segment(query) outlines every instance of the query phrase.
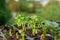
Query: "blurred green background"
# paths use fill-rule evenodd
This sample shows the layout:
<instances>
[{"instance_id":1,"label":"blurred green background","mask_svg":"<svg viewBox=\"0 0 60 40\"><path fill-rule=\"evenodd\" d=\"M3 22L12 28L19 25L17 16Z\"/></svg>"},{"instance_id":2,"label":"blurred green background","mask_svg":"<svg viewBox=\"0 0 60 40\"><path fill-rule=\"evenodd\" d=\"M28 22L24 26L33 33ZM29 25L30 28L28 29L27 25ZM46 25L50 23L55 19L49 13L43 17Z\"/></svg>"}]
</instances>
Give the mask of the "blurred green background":
<instances>
[{"instance_id":1,"label":"blurred green background","mask_svg":"<svg viewBox=\"0 0 60 40\"><path fill-rule=\"evenodd\" d=\"M15 15L15 13L17 14L18 13L25 15L25 16L29 16L29 15L37 15L40 16L41 18L43 18L43 19L47 19L47 20L60 20L60 1L57 0L49 0L49 1L48 0L44 0L44 1L39 0L37 1L37 0L0 0L0 25L2 23L1 20L3 20L4 23L4 18L6 20L6 24L7 22L10 21L10 18L12 20L13 15ZM44 4L43 5L41 4L42 2L44 3L44 2L47 2L47 4L45 6L43 6ZM22 12L22 13L21 13ZM9 19L9 20L8 19ZM7 20L8 20L8 21Z\"/></svg>"},{"instance_id":2,"label":"blurred green background","mask_svg":"<svg viewBox=\"0 0 60 40\"><path fill-rule=\"evenodd\" d=\"M33 1L28 0L30 1L25 0L21 0L16 2L17 8L17 9L19 12L23 12L24 15L34 15L35 14L43 18L43 19L52 20L60 20L60 1L53 0L49 0L49 2L43 7L41 3L41 1L37 1L33 0Z\"/></svg>"}]
</instances>

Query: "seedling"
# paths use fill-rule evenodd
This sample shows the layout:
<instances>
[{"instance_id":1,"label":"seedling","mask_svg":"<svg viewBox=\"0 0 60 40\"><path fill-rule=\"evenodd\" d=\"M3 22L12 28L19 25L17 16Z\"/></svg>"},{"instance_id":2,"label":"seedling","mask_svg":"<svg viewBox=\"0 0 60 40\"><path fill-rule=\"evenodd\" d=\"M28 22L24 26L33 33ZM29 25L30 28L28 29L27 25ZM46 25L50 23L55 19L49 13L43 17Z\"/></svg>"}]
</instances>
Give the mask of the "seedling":
<instances>
[{"instance_id":1,"label":"seedling","mask_svg":"<svg viewBox=\"0 0 60 40\"><path fill-rule=\"evenodd\" d=\"M2 30L2 33L5 34L6 34L7 31L6 30Z\"/></svg>"},{"instance_id":2,"label":"seedling","mask_svg":"<svg viewBox=\"0 0 60 40\"><path fill-rule=\"evenodd\" d=\"M56 22L44 21L43 23L44 23L43 31L45 29L45 31L43 32L45 35L47 30L49 30L49 28L53 36L53 35L55 40L57 40L57 37L56 37L56 31L54 31L55 28L58 27L58 24ZM45 32L45 33L44 32Z\"/></svg>"},{"instance_id":3,"label":"seedling","mask_svg":"<svg viewBox=\"0 0 60 40\"><path fill-rule=\"evenodd\" d=\"M22 38L19 40L24 40L24 32L21 28L21 30L19 30L20 35L21 33Z\"/></svg>"},{"instance_id":4,"label":"seedling","mask_svg":"<svg viewBox=\"0 0 60 40\"><path fill-rule=\"evenodd\" d=\"M16 37L18 40L18 33L16 33Z\"/></svg>"},{"instance_id":5,"label":"seedling","mask_svg":"<svg viewBox=\"0 0 60 40\"><path fill-rule=\"evenodd\" d=\"M20 25L21 27L22 21L22 20L25 18L21 16L23 15L19 14L15 17L15 23L17 23L19 27Z\"/></svg>"},{"instance_id":6,"label":"seedling","mask_svg":"<svg viewBox=\"0 0 60 40\"><path fill-rule=\"evenodd\" d=\"M32 30L32 34L34 35L37 34L37 29L38 25L36 28L35 24L36 25L35 23L39 20L38 19L36 15L32 15L34 16L31 16L31 21L30 19L31 24L30 25L32 26L30 26Z\"/></svg>"},{"instance_id":7,"label":"seedling","mask_svg":"<svg viewBox=\"0 0 60 40\"><path fill-rule=\"evenodd\" d=\"M10 36L12 36L12 29L10 29L9 32Z\"/></svg>"}]
</instances>

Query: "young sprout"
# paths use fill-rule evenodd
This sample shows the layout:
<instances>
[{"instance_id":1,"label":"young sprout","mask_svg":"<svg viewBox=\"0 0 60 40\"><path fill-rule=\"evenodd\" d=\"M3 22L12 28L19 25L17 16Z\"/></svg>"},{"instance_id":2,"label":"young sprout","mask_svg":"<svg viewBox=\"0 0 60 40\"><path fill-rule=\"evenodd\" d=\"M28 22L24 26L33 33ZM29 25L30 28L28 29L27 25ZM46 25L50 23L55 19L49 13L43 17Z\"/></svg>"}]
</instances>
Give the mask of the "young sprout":
<instances>
[{"instance_id":1,"label":"young sprout","mask_svg":"<svg viewBox=\"0 0 60 40\"><path fill-rule=\"evenodd\" d=\"M43 23L42 21L43 26L46 26L42 28L44 28L43 31L46 27L46 30L44 32L48 30L50 30L52 34L53 35L55 40L57 40L56 33L56 31L54 30L57 26L58 28L58 23L54 22L46 21L46 19Z\"/></svg>"},{"instance_id":2,"label":"young sprout","mask_svg":"<svg viewBox=\"0 0 60 40\"><path fill-rule=\"evenodd\" d=\"M51 29L50 29L53 36L54 36L54 40L57 40L57 33L56 35L57 31L56 33L55 28L57 28L59 26L58 23L54 22L51 22L51 27L50 25Z\"/></svg>"},{"instance_id":3,"label":"young sprout","mask_svg":"<svg viewBox=\"0 0 60 40\"><path fill-rule=\"evenodd\" d=\"M12 36L12 32L11 34L12 30L11 28L9 31L10 36Z\"/></svg>"},{"instance_id":4,"label":"young sprout","mask_svg":"<svg viewBox=\"0 0 60 40\"><path fill-rule=\"evenodd\" d=\"M33 35L37 34L37 29L35 25L36 24L32 25L32 33Z\"/></svg>"},{"instance_id":5,"label":"young sprout","mask_svg":"<svg viewBox=\"0 0 60 40\"><path fill-rule=\"evenodd\" d=\"M16 37L18 40L18 33L16 33Z\"/></svg>"},{"instance_id":6,"label":"young sprout","mask_svg":"<svg viewBox=\"0 0 60 40\"><path fill-rule=\"evenodd\" d=\"M55 29L56 33L59 33L56 35L58 40L60 40L60 27L59 27Z\"/></svg>"},{"instance_id":7,"label":"young sprout","mask_svg":"<svg viewBox=\"0 0 60 40\"><path fill-rule=\"evenodd\" d=\"M22 21L22 28L25 32L26 29L25 26L26 22L26 18L24 16L21 21Z\"/></svg>"},{"instance_id":8,"label":"young sprout","mask_svg":"<svg viewBox=\"0 0 60 40\"><path fill-rule=\"evenodd\" d=\"M7 31L6 30L2 30L2 33L5 34L6 34Z\"/></svg>"},{"instance_id":9,"label":"young sprout","mask_svg":"<svg viewBox=\"0 0 60 40\"><path fill-rule=\"evenodd\" d=\"M20 35L21 33L22 38L19 40L24 40L24 32L21 28L21 30L19 30Z\"/></svg>"},{"instance_id":10,"label":"young sprout","mask_svg":"<svg viewBox=\"0 0 60 40\"><path fill-rule=\"evenodd\" d=\"M19 26L23 25L22 26L22 29L25 30L25 21L26 23L25 17L20 14L16 16L15 21L18 25Z\"/></svg>"},{"instance_id":11,"label":"young sprout","mask_svg":"<svg viewBox=\"0 0 60 40\"><path fill-rule=\"evenodd\" d=\"M23 18L25 18L20 14L18 14L15 18L15 23L16 23L19 25L17 26L21 26Z\"/></svg>"},{"instance_id":12,"label":"young sprout","mask_svg":"<svg viewBox=\"0 0 60 40\"><path fill-rule=\"evenodd\" d=\"M45 39L47 28L46 30L45 26L42 25L43 34L42 34L40 39L43 40Z\"/></svg>"},{"instance_id":13,"label":"young sprout","mask_svg":"<svg viewBox=\"0 0 60 40\"><path fill-rule=\"evenodd\" d=\"M17 28L13 26L13 30L15 31L16 29Z\"/></svg>"},{"instance_id":14,"label":"young sprout","mask_svg":"<svg viewBox=\"0 0 60 40\"><path fill-rule=\"evenodd\" d=\"M30 16L27 16L25 20L26 22L27 24L28 22L28 30L30 27L31 20L30 22L31 19Z\"/></svg>"},{"instance_id":15,"label":"young sprout","mask_svg":"<svg viewBox=\"0 0 60 40\"><path fill-rule=\"evenodd\" d=\"M37 27L39 26L34 26L37 24L35 24L38 20L37 16L36 15L32 15L34 16L31 16L31 21L30 19L31 26L30 26L32 30L32 34L34 35L37 34Z\"/></svg>"},{"instance_id":16,"label":"young sprout","mask_svg":"<svg viewBox=\"0 0 60 40\"><path fill-rule=\"evenodd\" d=\"M41 40L45 40L43 39L45 38L48 27L50 27L50 24L47 23L51 23L49 21L45 20L41 22L41 26L43 31L43 34L41 36Z\"/></svg>"}]
</instances>

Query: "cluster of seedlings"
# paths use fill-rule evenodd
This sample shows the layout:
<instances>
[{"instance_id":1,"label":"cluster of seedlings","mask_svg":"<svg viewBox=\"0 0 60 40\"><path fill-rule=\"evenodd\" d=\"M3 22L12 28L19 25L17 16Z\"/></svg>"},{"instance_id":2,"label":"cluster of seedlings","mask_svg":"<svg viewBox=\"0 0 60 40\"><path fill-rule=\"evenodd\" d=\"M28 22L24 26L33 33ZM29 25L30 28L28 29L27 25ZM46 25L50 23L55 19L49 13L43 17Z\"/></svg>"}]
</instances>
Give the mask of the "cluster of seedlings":
<instances>
[{"instance_id":1,"label":"cluster of seedlings","mask_svg":"<svg viewBox=\"0 0 60 40\"><path fill-rule=\"evenodd\" d=\"M47 20L43 20L38 16L34 15L32 16L28 16L26 17L20 14L19 14L15 17L14 21L14 24L7 26L9 25L5 25L2 29L1 27L2 31L2 33L3 33L7 40L60 40L60 28L58 23L49 21Z\"/></svg>"}]
</instances>

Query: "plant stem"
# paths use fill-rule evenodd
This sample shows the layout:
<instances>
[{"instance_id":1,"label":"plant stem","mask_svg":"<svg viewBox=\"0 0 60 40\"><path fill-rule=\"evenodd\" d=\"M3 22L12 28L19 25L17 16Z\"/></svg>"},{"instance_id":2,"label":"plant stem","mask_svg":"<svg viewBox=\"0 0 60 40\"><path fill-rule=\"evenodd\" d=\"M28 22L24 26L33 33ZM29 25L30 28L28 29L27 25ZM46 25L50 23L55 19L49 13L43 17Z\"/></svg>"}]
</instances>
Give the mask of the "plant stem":
<instances>
[{"instance_id":1,"label":"plant stem","mask_svg":"<svg viewBox=\"0 0 60 40\"><path fill-rule=\"evenodd\" d=\"M11 29L9 30L10 36L12 36Z\"/></svg>"},{"instance_id":2,"label":"plant stem","mask_svg":"<svg viewBox=\"0 0 60 40\"><path fill-rule=\"evenodd\" d=\"M58 37L54 36L54 40L57 40L57 38Z\"/></svg>"}]
</instances>

